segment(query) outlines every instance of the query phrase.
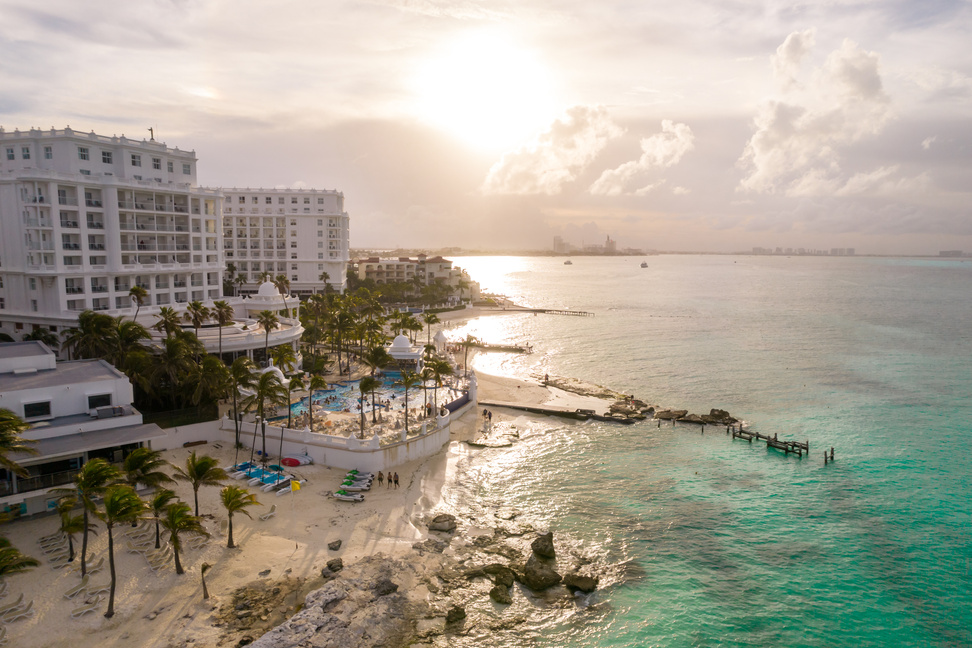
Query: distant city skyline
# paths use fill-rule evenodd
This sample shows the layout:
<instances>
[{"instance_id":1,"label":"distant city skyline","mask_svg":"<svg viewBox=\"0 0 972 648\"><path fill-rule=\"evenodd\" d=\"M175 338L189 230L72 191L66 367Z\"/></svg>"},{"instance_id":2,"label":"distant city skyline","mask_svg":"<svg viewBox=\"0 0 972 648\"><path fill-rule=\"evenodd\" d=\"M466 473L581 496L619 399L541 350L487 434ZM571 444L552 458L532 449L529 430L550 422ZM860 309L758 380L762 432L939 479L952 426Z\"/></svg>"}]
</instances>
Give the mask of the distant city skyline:
<instances>
[{"instance_id":1,"label":"distant city skyline","mask_svg":"<svg viewBox=\"0 0 972 648\"><path fill-rule=\"evenodd\" d=\"M553 236L594 243L609 234L624 245L643 249L727 252L763 247L850 248L871 254L929 254L972 247L970 52L966 44L972 21L969 3L904 0L886 3L736 3L689 0L676 11L652 3L443 0L352 3L240 2L144 3L0 0L3 22L0 123L6 130L55 127L149 139L195 151L201 163L200 185L336 189L346 194L353 247L476 247L513 250L548 248Z\"/></svg>"}]
</instances>

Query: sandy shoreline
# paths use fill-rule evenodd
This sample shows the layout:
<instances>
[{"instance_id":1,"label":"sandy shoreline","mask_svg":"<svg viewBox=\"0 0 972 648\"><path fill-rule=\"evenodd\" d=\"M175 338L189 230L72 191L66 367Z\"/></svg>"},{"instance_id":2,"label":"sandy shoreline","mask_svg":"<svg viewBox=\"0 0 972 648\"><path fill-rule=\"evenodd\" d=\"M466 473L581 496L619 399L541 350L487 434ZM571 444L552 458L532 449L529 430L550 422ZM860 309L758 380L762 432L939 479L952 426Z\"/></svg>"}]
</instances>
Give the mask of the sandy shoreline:
<instances>
[{"instance_id":1,"label":"sandy shoreline","mask_svg":"<svg viewBox=\"0 0 972 648\"><path fill-rule=\"evenodd\" d=\"M255 639L294 613L306 594L324 584L319 574L329 560L340 557L346 566L376 555L414 558L413 545L431 537L424 523L440 509L462 443L482 434L481 409L471 411L453 423L450 442L433 456L398 466L401 488L375 487L359 505L327 499L326 493L338 485L344 471L317 465L299 467L295 472L308 481L299 493L282 497L256 492L261 505L251 508L252 518L234 515L235 550L226 548L226 533L220 529L226 515L220 504L218 487L202 487L199 494L200 512L213 538L202 549L185 549L181 557L186 573L177 577L171 563L155 574L141 555L126 551L127 528L115 529L117 583L115 616L110 620L103 617L107 594L96 611L74 620L70 613L85 602L83 598L66 599L63 593L79 582L79 574L52 568L35 539L54 532L60 523L54 515L19 521L2 529L15 546L43 563L29 572L7 576L8 595L0 604L12 601L22 592L25 601L34 600L35 615L7 625L11 644L23 648L95 646L198 647L235 646L243 636ZM546 403L566 407L590 407L594 398L527 381L478 373L479 398L535 405ZM235 592L246 585L261 591L283 591L273 604L244 631L226 623L226 608L232 613ZM215 455L223 466L234 464L232 443L221 442L193 448L197 453ZM98 534L89 538L89 566L107 555L107 534L100 523ZM498 309L473 308L443 314L444 321L511 312ZM180 449L163 452L164 459L181 466L191 450ZM203 601L199 567L205 562L213 567L205 574L211 599ZM179 482L172 487L182 500L192 503L191 487ZM494 410L494 424L521 416L521 412ZM107 568L89 578L97 586L109 581ZM276 515L264 521L259 517L276 504ZM332 552L326 545L340 539L342 548Z\"/></svg>"},{"instance_id":2,"label":"sandy shoreline","mask_svg":"<svg viewBox=\"0 0 972 648\"><path fill-rule=\"evenodd\" d=\"M185 549L182 558L186 574L177 577L171 564L156 574L152 572L143 556L125 551L127 528L115 529L117 574L116 615L110 620L103 618L105 599L98 611L73 620L70 612L84 603L82 598L66 599L63 593L79 582L78 574L53 569L35 540L56 530L59 521L52 515L5 525L4 532L17 547L42 561L42 565L26 573L9 576L7 603L23 592L25 601L34 600L35 616L8 625L11 644L23 648L62 646L203 646L236 645L237 639L215 624L219 606L232 599L233 590L254 582L272 583L289 576L298 591L253 631L268 629L296 609L293 602L321 584L319 573L329 559L340 557L346 565L371 555L401 556L410 551L413 544L430 537L424 522L436 509L449 482L449 457L459 442L477 437L482 427L480 412L473 410L454 423L451 442L434 456L397 467L401 488L375 487L360 505L327 499L325 493L337 486L344 472L323 466L304 466L295 470L308 481L299 493L282 497L257 493L262 505L251 508L252 518L234 515L234 536L239 548L229 550L219 522L226 518L214 486L200 489L200 512L213 539L201 550ZM543 385L479 373L480 398L538 404L552 400L551 391ZM222 465L232 465L235 453L229 443L217 443L192 449L217 457ZM107 534L99 523L99 533L89 539L89 564L107 556ZM205 562L212 565L206 576L211 600L202 600L200 566ZM191 451L180 449L164 452L164 459L180 465ZM189 485L177 483L173 488L184 501L193 502ZM95 585L109 582L108 568L90 578ZM265 522L258 517L276 503L278 512ZM494 411L494 424L518 414ZM341 539L341 550L329 551L326 544Z\"/></svg>"}]
</instances>

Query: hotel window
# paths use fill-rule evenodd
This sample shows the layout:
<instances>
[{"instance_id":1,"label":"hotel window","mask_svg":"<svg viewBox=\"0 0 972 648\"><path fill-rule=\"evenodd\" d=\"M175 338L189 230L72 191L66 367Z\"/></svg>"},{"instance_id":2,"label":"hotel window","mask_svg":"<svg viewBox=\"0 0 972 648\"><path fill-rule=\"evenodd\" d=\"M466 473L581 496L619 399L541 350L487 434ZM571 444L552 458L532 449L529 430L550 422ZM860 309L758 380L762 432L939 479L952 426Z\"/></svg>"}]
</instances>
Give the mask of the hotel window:
<instances>
[{"instance_id":1,"label":"hotel window","mask_svg":"<svg viewBox=\"0 0 972 648\"><path fill-rule=\"evenodd\" d=\"M297 204L298 202L298 201L296 197L292 197L291 200L291 204Z\"/></svg>"},{"instance_id":2,"label":"hotel window","mask_svg":"<svg viewBox=\"0 0 972 648\"><path fill-rule=\"evenodd\" d=\"M0 288L3 288L3 278L4 277L0 276Z\"/></svg>"},{"instance_id":3,"label":"hotel window","mask_svg":"<svg viewBox=\"0 0 972 648\"><path fill-rule=\"evenodd\" d=\"M141 167L141 158L140 154L131 154L131 165L134 167Z\"/></svg>"},{"instance_id":4,"label":"hotel window","mask_svg":"<svg viewBox=\"0 0 972 648\"><path fill-rule=\"evenodd\" d=\"M265 203L269 205L270 204L272 204L272 197L269 197L269 196L265 198Z\"/></svg>"},{"instance_id":5,"label":"hotel window","mask_svg":"<svg viewBox=\"0 0 972 648\"><path fill-rule=\"evenodd\" d=\"M323 259L324 257L323 253L322 252L318 254L318 259ZM322 269L321 265L320 267L319 265L319 269Z\"/></svg>"},{"instance_id":6,"label":"hotel window","mask_svg":"<svg viewBox=\"0 0 972 648\"><path fill-rule=\"evenodd\" d=\"M245 204L245 196L239 196L238 199L238 203L241 204Z\"/></svg>"},{"instance_id":7,"label":"hotel window","mask_svg":"<svg viewBox=\"0 0 972 648\"><path fill-rule=\"evenodd\" d=\"M318 198L317 204L322 205L324 204L324 199L322 198Z\"/></svg>"},{"instance_id":8,"label":"hotel window","mask_svg":"<svg viewBox=\"0 0 972 648\"><path fill-rule=\"evenodd\" d=\"M323 219L318 219L317 224L319 227L323 226Z\"/></svg>"},{"instance_id":9,"label":"hotel window","mask_svg":"<svg viewBox=\"0 0 972 648\"><path fill-rule=\"evenodd\" d=\"M292 281L297 281L299 280L298 275L295 274L291 276Z\"/></svg>"},{"instance_id":10,"label":"hotel window","mask_svg":"<svg viewBox=\"0 0 972 648\"><path fill-rule=\"evenodd\" d=\"M2 297L0 297L0 310L5 309L5 299Z\"/></svg>"},{"instance_id":11,"label":"hotel window","mask_svg":"<svg viewBox=\"0 0 972 648\"><path fill-rule=\"evenodd\" d=\"M31 310L33 312L37 312L38 310L38 302L35 298L30 300Z\"/></svg>"},{"instance_id":12,"label":"hotel window","mask_svg":"<svg viewBox=\"0 0 972 648\"><path fill-rule=\"evenodd\" d=\"M47 159L52 159L53 156L52 151L52 147L50 146L45 146L44 149L44 158Z\"/></svg>"},{"instance_id":13,"label":"hotel window","mask_svg":"<svg viewBox=\"0 0 972 648\"><path fill-rule=\"evenodd\" d=\"M319 237L323 237L324 233L323 230L318 230L317 234L318 236Z\"/></svg>"},{"instance_id":14,"label":"hotel window","mask_svg":"<svg viewBox=\"0 0 972 648\"><path fill-rule=\"evenodd\" d=\"M90 175L90 170L81 169L80 172L80 174L85 175ZM137 177L137 179L142 179L139 177Z\"/></svg>"},{"instance_id":15,"label":"hotel window","mask_svg":"<svg viewBox=\"0 0 972 648\"><path fill-rule=\"evenodd\" d=\"M285 202L285 198L283 197L279 197L278 200L278 204L284 204Z\"/></svg>"},{"instance_id":16,"label":"hotel window","mask_svg":"<svg viewBox=\"0 0 972 648\"><path fill-rule=\"evenodd\" d=\"M295 241L291 241L290 247L292 248L296 248L297 246L297 242Z\"/></svg>"},{"instance_id":17,"label":"hotel window","mask_svg":"<svg viewBox=\"0 0 972 648\"><path fill-rule=\"evenodd\" d=\"M296 219L291 219L290 221L290 225L292 226L296 226L297 224L297 223Z\"/></svg>"},{"instance_id":18,"label":"hotel window","mask_svg":"<svg viewBox=\"0 0 972 648\"><path fill-rule=\"evenodd\" d=\"M88 409L95 409L99 407L111 406L111 393L107 394L89 395L88 398Z\"/></svg>"},{"instance_id":19,"label":"hotel window","mask_svg":"<svg viewBox=\"0 0 972 648\"><path fill-rule=\"evenodd\" d=\"M324 264L318 264L318 270L319 270L323 271L324 267ZM322 255L319 255L319 258L322 258Z\"/></svg>"},{"instance_id":20,"label":"hotel window","mask_svg":"<svg viewBox=\"0 0 972 648\"><path fill-rule=\"evenodd\" d=\"M14 149L11 147L7 147L6 152L7 160L15 160L15 156Z\"/></svg>"},{"instance_id":21,"label":"hotel window","mask_svg":"<svg viewBox=\"0 0 972 648\"><path fill-rule=\"evenodd\" d=\"M291 264L291 269L292 271L296 271L298 268L297 264Z\"/></svg>"},{"instance_id":22,"label":"hotel window","mask_svg":"<svg viewBox=\"0 0 972 648\"><path fill-rule=\"evenodd\" d=\"M323 241L319 241L318 243L318 247L321 248L323 248Z\"/></svg>"},{"instance_id":23,"label":"hotel window","mask_svg":"<svg viewBox=\"0 0 972 648\"><path fill-rule=\"evenodd\" d=\"M78 147L78 154L79 160L85 161L89 160L89 149L86 147Z\"/></svg>"},{"instance_id":24,"label":"hotel window","mask_svg":"<svg viewBox=\"0 0 972 648\"><path fill-rule=\"evenodd\" d=\"M111 151L102 151L102 160L104 164L113 164L113 155Z\"/></svg>"},{"instance_id":25,"label":"hotel window","mask_svg":"<svg viewBox=\"0 0 972 648\"><path fill-rule=\"evenodd\" d=\"M36 278L29 278L29 289L33 291L34 290L36 290L37 286L36 282Z\"/></svg>"},{"instance_id":26,"label":"hotel window","mask_svg":"<svg viewBox=\"0 0 972 648\"><path fill-rule=\"evenodd\" d=\"M174 171L174 163L171 161L167 161L167 169L168 173L173 173Z\"/></svg>"},{"instance_id":27,"label":"hotel window","mask_svg":"<svg viewBox=\"0 0 972 648\"><path fill-rule=\"evenodd\" d=\"M22 157L25 161L30 159L30 151L29 147L25 146L23 147L22 148Z\"/></svg>"},{"instance_id":28,"label":"hotel window","mask_svg":"<svg viewBox=\"0 0 972 648\"><path fill-rule=\"evenodd\" d=\"M252 202L254 204L258 204L258 197L253 195L251 203Z\"/></svg>"},{"instance_id":29,"label":"hotel window","mask_svg":"<svg viewBox=\"0 0 972 648\"><path fill-rule=\"evenodd\" d=\"M183 164L182 167L183 171L182 171L184 175L190 175L191 173L191 165L189 164Z\"/></svg>"},{"instance_id":30,"label":"hotel window","mask_svg":"<svg viewBox=\"0 0 972 648\"><path fill-rule=\"evenodd\" d=\"M305 197L303 202L305 203L303 204L310 204L310 199L309 197Z\"/></svg>"},{"instance_id":31,"label":"hotel window","mask_svg":"<svg viewBox=\"0 0 972 648\"><path fill-rule=\"evenodd\" d=\"M24 403L24 418L28 419L51 416L51 401L43 401L45 402L31 403Z\"/></svg>"},{"instance_id":32,"label":"hotel window","mask_svg":"<svg viewBox=\"0 0 972 648\"><path fill-rule=\"evenodd\" d=\"M152 161L152 168L157 170L161 170L161 159L159 158L154 158L153 156Z\"/></svg>"}]
</instances>

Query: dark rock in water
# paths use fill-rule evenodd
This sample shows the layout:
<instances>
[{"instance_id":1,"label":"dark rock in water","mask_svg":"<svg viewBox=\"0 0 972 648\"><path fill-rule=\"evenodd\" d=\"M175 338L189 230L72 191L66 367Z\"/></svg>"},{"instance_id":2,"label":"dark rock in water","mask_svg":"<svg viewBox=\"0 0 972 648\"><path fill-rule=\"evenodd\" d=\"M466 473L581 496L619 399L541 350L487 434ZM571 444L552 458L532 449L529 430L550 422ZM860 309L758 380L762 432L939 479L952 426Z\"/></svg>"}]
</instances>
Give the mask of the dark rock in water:
<instances>
[{"instance_id":1,"label":"dark rock in water","mask_svg":"<svg viewBox=\"0 0 972 648\"><path fill-rule=\"evenodd\" d=\"M552 566L545 563L534 555L528 559L523 569L523 572L520 580L525 586L534 591L541 591L560 583L562 579L561 575L554 570Z\"/></svg>"},{"instance_id":2,"label":"dark rock in water","mask_svg":"<svg viewBox=\"0 0 972 648\"><path fill-rule=\"evenodd\" d=\"M434 517L432 521L427 524L428 528L433 531L450 532L454 532L457 526L455 516L448 514L439 514Z\"/></svg>"},{"instance_id":3,"label":"dark rock in water","mask_svg":"<svg viewBox=\"0 0 972 648\"><path fill-rule=\"evenodd\" d=\"M509 588L508 586L496 585L489 591L490 598L498 603L504 604L508 605L512 603L512 599Z\"/></svg>"},{"instance_id":4,"label":"dark rock in water","mask_svg":"<svg viewBox=\"0 0 972 648\"><path fill-rule=\"evenodd\" d=\"M466 618L466 612L464 608L460 606L454 606L449 609L446 615L446 624L454 623Z\"/></svg>"},{"instance_id":5,"label":"dark rock in water","mask_svg":"<svg viewBox=\"0 0 972 648\"><path fill-rule=\"evenodd\" d=\"M736 423L738 420L731 416L727 411L719 409L711 409L709 414L701 416L703 422L708 423L726 425L730 425Z\"/></svg>"},{"instance_id":6,"label":"dark rock in water","mask_svg":"<svg viewBox=\"0 0 972 648\"><path fill-rule=\"evenodd\" d=\"M429 538L422 542L412 544L412 548L421 553L427 552L442 553L445 548L449 546L448 543L433 538Z\"/></svg>"},{"instance_id":7,"label":"dark rock in water","mask_svg":"<svg viewBox=\"0 0 972 648\"><path fill-rule=\"evenodd\" d=\"M595 590L599 582L596 577L583 576L578 574L569 574L563 577L563 583L571 592L578 591L589 593Z\"/></svg>"},{"instance_id":8,"label":"dark rock in water","mask_svg":"<svg viewBox=\"0 0 972 648\"><path fill-rule=\"evenodd\" d=\"M540 536L531 543L531 547L534 553L545 558L555 558L555 551L553 543L553 535L551 531L546 534Z\"/></svg>"},{"instance_id":9,"label":"dark rock in water","mask_svg":"<svg viewBox=\"0 0 972 648\"><path fill-rule=\"evenodd\" d=\"M688 410L663 410L654 412L654 419L667 420L678 419L688 414Z\"/></svg>"},{"instance_id":10,"label":"dark rock in water","mask_svg":"<svg viewBox=\"0 0 972 648\"><path fill-rule=\"evenodd\" d=\"M494 579L494 583L498 585L508 587L512 586L515 580L515 574L513 570L508 567L498 563L492 563L485 566L482 571L487 574L492 575Z\"/></svg>"},{"instance_id":11,"label":"dark rock in water","mask_svg":"<svg viewBox=\"0 0 972 648\"><path fill-rule=\"evenodd\" d=\"M271 573L271 569L267 569L262 571L257 574L261 577L265 577L269 575Z\"/></svg>"},{"instance_id":12,"label":"dark rock in water","mask_svg":"<svg viewBox=\"0 0 972 648\"><path fill-rule=\"evenodd\" d=\"M327 548L332 551L336 551L340 549L342 545L342 541L339 539L328 543Z\"/></svg>"},{"instance_id":13,"label":"dark rock in water","mask_svg":"<svg viewBox=\"0 0 972 648\"><path fill-rule=\"evenodd\" d=\"M329 560L326 564L328 569L333 572L340 572L343 568L343 560L340 558L334 558L336 559Z\"/></svg>"},{"instance_id":14,"label":"dark rock in water","mask_svg":"<svg viewBox=\"0 0 972 648\"><path fill-rule=\"evenodd\" d=\"M376 582L373 588L375 595L379 597L391 594L398 590L398 585L383 577Z\"/></svg>"},{"instance_id":15,"label":"dark rock in water","mask_svg":"<svg viewBox=\"0 0 972 648\"><path fill-rule=\"evenodd\" d=\"M699 415L693 414L688 414L678 419L680 422L699 423L703 423L703 419Z\"/></svg>"}]
</instances>

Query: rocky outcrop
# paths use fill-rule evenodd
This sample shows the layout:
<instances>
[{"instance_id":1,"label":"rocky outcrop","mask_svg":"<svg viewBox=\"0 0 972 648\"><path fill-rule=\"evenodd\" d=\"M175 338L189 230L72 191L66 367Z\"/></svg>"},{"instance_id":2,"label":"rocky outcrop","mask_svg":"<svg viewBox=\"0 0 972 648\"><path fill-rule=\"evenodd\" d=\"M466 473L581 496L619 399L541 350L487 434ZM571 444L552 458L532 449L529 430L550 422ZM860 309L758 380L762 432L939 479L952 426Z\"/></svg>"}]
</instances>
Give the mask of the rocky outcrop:
<instances>
[{"instance_id":1,"label":"rocky outcrop","mask_svg":"<svg viewBox=\"0 0 972 648\"><path fill-rule=\"evenodd\" d=\"M698 424L703 423L703 418L696 414L688 414L678 419L681 422L696 423Z\"/></svg>"},{"instance_id":2,"label":"rocky outcrop","mask_svg":"<svg viewBox=\"0 0 972 648\"><path fill-rule=\"evenodd\" d=\"M341 571L343 568L343 560L340 558L334 558L336 559L329 560L326 564L328 570L335 573Z\"/></svg>"},{"instance_id":3,"label":"rocky outcrop","mask_svg":"<svg viewBox=\"0 0 972 648\"><path fill-rule=\"evenodd\" d=\"M540 536L531 543L532 551L537 555L543 558L547 558L551 559L556 557L555 550L553 543L553 536L552 532L547 532L549 533Z\"/></svg>"},{"instance_id":4,"label":"rocky outcrop","mask_svg":"<svg viewBox=\"0 0 972 648\"><path fill-rule=\"evenodd\" d=\"M466 618L466 610L461 606L456 605L449 609L446 615L446 623L449 624L458 622Z\"/></svg>"},{"instance_id":5,"label":"rocky outcrop","mask_svg":"<svg viewBox=\"0 0 972 648\"><path fill-rule=\"evenodd\" d=\"M342 545L342 541L339 539L328 543L327 548L332 551L336 551L340 549Z\"/></svg>"},{"instance_id":6,"label":"rocky outcrop","mask_svg":"<svg viewBox=\"0 0 972 648\"><path fill-rule=\"evenodd\" d=\"M666 420L679 419L688 414L688 410L664 410L660 411L656 411L654 414L654 419Z\"/></svg>"},{"instance_id":7,"label":"rocky outcrop","mask_svg":"<svg viewBox=\"0 0 972 648\"><path fill-rule=\"evenodd\" d=\"M561 582L562 576L554 570L553 565L533 554L524 565L520 580L525 586L534 591L542 591L551 587Z\"/></svg>"},{"instance_id":8,"label":"rocky outcrop","mask_svg":"<svg viewBox=\"0 0 972 648\"><path fill-rule=\"evenodd\" d=\"M455 531L457 527L456 518L450 514L437 514L427 525L429 530L450 533Z\"/></svg>"},{"instance_id":9,"label":"rocky outcrop","mask_svg":"<svg viewBox=\"0 0 972 648\"><path fill-rule=\"evenodd\" d=\"M498 603L508 605L512 603L512 597L510 593L510 588L499 585L495 585L489 592L489 597Z\"/></svg>"},{"instance_id":10,"label":"rocky outcrop","mask_svg":"<svg viewBox=\"0 0 972 648\"><path fill-rule=\"evenodd\" d=\"M727 411L719 409L711 409L709 414L701 416L703 422L709 424L732 425L738 422L738 420L730 415Z\"/></svg>"},{"instance_id":11,"label":"rocky outcrop","mask_svg":"<svg viewBox=\"0 0 972 648\"><path fill-rule=\"evenodd\" d=\"M599 582L596 577L584 576L577 574L567 574L563 579L563 583L571 592L580 591L586 593L594 592Z\"/></svg>"}]
</instances>

